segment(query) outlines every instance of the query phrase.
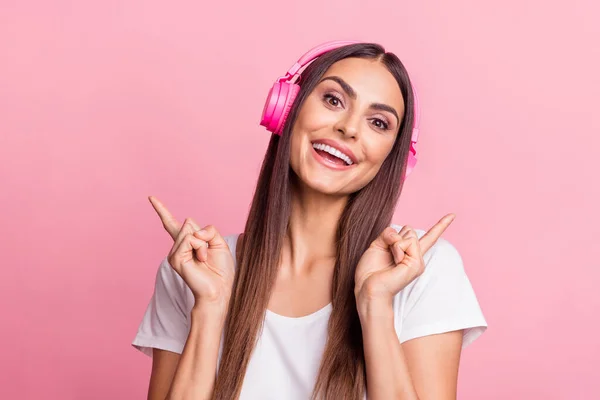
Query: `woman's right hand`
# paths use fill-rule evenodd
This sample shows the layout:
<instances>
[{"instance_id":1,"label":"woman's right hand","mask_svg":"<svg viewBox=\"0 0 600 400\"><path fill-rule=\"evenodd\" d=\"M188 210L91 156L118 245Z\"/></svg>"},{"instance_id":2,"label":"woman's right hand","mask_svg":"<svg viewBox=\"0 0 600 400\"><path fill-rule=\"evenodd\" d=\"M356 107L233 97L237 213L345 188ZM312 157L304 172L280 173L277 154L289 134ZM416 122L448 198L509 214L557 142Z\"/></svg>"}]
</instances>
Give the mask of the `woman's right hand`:
<instances>
[{"instance_id":1,"label":"woman's right hand","mask_svg":"<svg viewBox=\"0 0 600 400\"><path fill-rule=\"evenodd\" d=\"M173 269L177 272L190 288L196 300L195 308L204 305L212 305L223 306L225 311L230 298L234 275L234 261L228 245L213 225L209 225L202 229L190 218L186 218L182 226L159 200L150 195L149 200L160 218L165 229L173 239L174 243L167 258Z\"/></svg>"}]
</instances>

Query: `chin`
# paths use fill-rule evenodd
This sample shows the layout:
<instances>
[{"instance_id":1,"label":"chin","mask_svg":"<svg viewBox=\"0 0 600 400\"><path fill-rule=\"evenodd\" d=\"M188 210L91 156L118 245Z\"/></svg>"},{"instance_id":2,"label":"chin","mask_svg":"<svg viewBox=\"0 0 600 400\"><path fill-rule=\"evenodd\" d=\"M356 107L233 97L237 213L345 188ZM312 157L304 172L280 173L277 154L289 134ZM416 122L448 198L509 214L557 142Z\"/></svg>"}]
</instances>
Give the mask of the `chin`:
<instances>
[{"instance_id":1,"label":"chin","mask_svg":"<svg viewBox=\"0 0 600 400\"><path fill-rule=\"evenodd\" d=\"M300 178L302 185L316 192L327 195L336 196L346 196L352 193L352 190L348 190L347 184L341 183L339 177L326 177L322 176L318 177L313 175L312 177L306 177Z\"/></svg>"}]
</instances>

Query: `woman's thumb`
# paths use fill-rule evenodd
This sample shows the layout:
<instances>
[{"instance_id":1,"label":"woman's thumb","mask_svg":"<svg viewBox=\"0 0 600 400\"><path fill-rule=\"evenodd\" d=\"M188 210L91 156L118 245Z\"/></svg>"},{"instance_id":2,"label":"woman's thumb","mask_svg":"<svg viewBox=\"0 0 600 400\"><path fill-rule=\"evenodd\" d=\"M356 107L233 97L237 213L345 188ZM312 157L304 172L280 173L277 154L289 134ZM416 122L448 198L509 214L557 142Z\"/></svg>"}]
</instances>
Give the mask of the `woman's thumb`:
<instances>
[{"instance_id":1,"label":"woman's thumb","mask_svg":"<svg viewBox=\"0 0 600 400\"><path fill-rule=\"evenodd\" d=\"M195 234L198 238L203 240L207 242L209 247L213 249L220 248L229 248L225 240L213 225L209 225L196 232Z\"/></svg>"}]
</instances>

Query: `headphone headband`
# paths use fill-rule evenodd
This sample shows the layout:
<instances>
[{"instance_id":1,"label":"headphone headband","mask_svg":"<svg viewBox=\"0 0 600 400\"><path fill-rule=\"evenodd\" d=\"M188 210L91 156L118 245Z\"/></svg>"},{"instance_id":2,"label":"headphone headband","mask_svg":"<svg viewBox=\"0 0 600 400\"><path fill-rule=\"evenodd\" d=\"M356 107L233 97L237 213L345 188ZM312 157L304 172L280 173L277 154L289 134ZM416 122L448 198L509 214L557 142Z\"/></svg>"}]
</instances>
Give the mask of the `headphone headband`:
<instances>
[{"instance_id":1,"label":"headphone headband","mask_svg":"<svg viewBox=\"0 0 600 400\"><path fill-rule=\"evenodd\" d=\"M290 67L285 76L278 78L279 83L283 80L291 81L292 78L300 75L300 70L306 67L313 61L321 55L337 48L347 45L361 43L357 41L330 41L315 47L307 52L301 57L298 60L295 64Z\"/></svg>"}]
</instances>

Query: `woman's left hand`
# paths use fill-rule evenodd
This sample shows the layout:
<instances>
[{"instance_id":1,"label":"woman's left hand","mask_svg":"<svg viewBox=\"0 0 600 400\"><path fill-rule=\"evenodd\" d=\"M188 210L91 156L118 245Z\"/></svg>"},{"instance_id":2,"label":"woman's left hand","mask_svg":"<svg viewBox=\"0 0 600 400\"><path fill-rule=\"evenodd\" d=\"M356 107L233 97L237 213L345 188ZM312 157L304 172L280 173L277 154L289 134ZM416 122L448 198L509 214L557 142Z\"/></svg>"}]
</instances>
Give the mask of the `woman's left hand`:
<instances>
[{"instance_id":1,"label":"woman's left hand","mask_svg":"<svg viewBox=\"0 0 600 400\"><path fill-rule=\"evenodd\" d=\"M398 233L393 227L387 227L371 244L360 259L355 272L355 294L358 308L373 302L391 305L392 297L423 273L425 266L422 256L432 247L455 218L455 214L449 214L444 217L419 239L416 232L408 226L404 226Z\"/></svg>"}]
</instances>

